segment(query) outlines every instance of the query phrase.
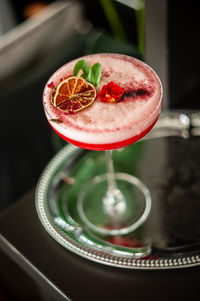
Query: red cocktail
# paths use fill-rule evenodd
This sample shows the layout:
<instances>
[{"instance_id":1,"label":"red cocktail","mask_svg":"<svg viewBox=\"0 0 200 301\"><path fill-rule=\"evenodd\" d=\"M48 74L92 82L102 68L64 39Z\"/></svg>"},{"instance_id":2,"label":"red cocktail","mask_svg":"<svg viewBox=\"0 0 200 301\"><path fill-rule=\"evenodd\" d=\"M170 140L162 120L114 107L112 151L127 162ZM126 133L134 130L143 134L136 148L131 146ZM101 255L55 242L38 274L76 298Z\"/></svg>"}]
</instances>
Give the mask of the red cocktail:
<instances>
[{"instance_id":1,"label":"red cocktail","mask_svg":"<svg viewBox=\"0 0 200 301\"><path fill-rule=\"evenodd\" d=\"M102 70L101 80L99 84L96 88L97 95L95 100L92 105L74 114L66 114L54 107L51 102L52 90L64 79L72 76L74 66L80 59L75 60L65 65L55 72L49 80L44 90L43 101L47 118L52 127L63 139L80 147L92 150L104 150L120 148L126 146L135 142L147 134L156 122L161 111L162 89L160 81L158 77L152 69L144 63L136 59L124 55L114 54L94 54L96 55L85 56L84 58L90 66L96 62L100 63ZM101 88L112 81L118 86L124 89L123 97L118 102L105 102L100 99Z\"/></svg>"}]
</instances>

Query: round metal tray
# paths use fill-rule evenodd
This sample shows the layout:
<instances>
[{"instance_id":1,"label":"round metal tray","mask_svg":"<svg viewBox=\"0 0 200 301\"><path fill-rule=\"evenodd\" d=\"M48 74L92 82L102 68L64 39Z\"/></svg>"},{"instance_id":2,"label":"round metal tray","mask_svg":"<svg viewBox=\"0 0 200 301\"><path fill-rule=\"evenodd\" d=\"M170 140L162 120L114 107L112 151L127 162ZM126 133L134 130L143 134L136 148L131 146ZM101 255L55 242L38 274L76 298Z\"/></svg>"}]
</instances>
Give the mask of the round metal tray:
<instances>
[{"instance_id":1,"label":"round metal tray","mask_svg":"<svg viewBox=\"0 0 200 301\"><path fill-rule=\"evenodd\" d=\"M194 266L200 264L200 221L199 217L200 207L200 174L198 170L200 165L199 150L200 145L199 116L197 111L192 114L176 112L167 112L161 114L160 118L153 130L140 142L114 152L114 162L116 171L128 172L135 175L145 183L151 192L153 203L151 213L145 224L133 238L137 240L142 235L145 241L151 239L152 249L151 254L143 258L138 258L126 256L126 246L130 252L131 245L129 245L130 237L126 237L114 243L119 255L112 253L113 241L107 241L84 229L74 217L76 215L73 211L73 201L80 186L96 173L104 173L104 167L102 159L103 153L85 151L74 146L70 145L65 146L50 162L39 179L36 191L36 207L39 218L43 226L52 237L65 248L83 257L96 262L117 267L133 269L170 269ZM66 190L70 197L66 199Z\"/></svg>"}]
</instances>

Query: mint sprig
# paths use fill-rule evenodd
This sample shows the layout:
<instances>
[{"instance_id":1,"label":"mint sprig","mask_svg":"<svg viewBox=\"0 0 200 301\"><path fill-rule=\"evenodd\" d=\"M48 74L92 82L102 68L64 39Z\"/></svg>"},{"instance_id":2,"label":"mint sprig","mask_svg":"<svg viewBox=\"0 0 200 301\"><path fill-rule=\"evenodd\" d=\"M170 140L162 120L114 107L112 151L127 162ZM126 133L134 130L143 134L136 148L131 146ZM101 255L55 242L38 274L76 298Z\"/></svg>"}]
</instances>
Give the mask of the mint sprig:
<instances>
[{"instance_id":1,"label":"mint sprig","mask_svg":"<svg viewBox=\"0 0 200 301\"><path fill-rule=\"evenodd\" d=\"M93 64L92 68L91 66L90 68L89 64L83 59L79 61L75 64L73 71L73 75L76 76L81 72L82 72L81 77L82 77L95 86L96 86L99 84L101 77L101 65L98 63Z\"/></svg>"},{"instance_id":2,"label":"mint sprig","mask_svg":"<svg viewBox=\"0 0 200 301\"><path fill-rule=\"evenodd\" d=\"M82 71L82 72L81 76L86 79L88 75L90 68L89 64L83 59L79 61L75 64L73 71L73 75L76 76L77 76L80 71Z\"/></svg>"}]
</instances>

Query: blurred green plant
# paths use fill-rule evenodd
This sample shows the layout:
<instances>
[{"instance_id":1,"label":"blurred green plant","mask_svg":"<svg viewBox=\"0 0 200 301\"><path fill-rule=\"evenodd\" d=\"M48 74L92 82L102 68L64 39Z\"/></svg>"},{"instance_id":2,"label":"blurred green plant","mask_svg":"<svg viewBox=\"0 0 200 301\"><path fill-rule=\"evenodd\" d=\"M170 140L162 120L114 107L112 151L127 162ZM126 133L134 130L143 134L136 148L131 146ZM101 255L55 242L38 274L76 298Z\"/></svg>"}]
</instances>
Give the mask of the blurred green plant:
<instances>
[{"instance_id":1,"label":"blurred green plant","mask_svg":"<svg viewBox=\"0 0 200 301\"><path fill-rule=\"evenodd\" d=\"M135 10L136 23L137 31L138 45L138 49L142 55L143 53L144 55L144 20L145 12L145 8L143 7L144 8L136 9ZM143 1L144 3L144 0Z\"/></svg>"},{"instance_id":2,"label":"blurred green plant","mask_svg":"<svg viewBox=\"0 0 200 301\"><path fill-rule=\"evenodd\" d=\"M124 42L128 42L128 38L125 30L120 17L117 11L113 2L113 0L99 0L105 15L106 16L112 30L113 34L113 35L116 39ZM137 47L142 56L144 52L144 23L145 5L144 0L138 0L136 1L135 2L135 8L133 11L135 14L136 27L137 33L137 37L138 43ZM138 1L138 6L137 4Z\"/></svg>"},{"instance_id":3,"label":"blurred green plant","mask_svg":"<svg viewBox=\"0 0 200 301\"><path fill-rule=\"evenodd\" d=\"M99 0L106 16L113 32L113 34L115 38L123 41L127 41L128 39L125 31L121 22L120 18L114 5L112 0Z\"/></svg>"},{"instance_id":4,"label":"blurred green plant","mask_svg":"<svg viewBox=\"0 0 200 301\"><path fill-rule=\"evenodd\" d=\"M133 44L129 42L125 42L120 40L118 40L102 31L100 31L92 30L88 36L85 42L85 44L83 50L83 55L98 53L108 52L113 53L119 53L129 55L138 58L142 59L141 53L139 51L137 47Z\"/></svg>"}]
</instances>

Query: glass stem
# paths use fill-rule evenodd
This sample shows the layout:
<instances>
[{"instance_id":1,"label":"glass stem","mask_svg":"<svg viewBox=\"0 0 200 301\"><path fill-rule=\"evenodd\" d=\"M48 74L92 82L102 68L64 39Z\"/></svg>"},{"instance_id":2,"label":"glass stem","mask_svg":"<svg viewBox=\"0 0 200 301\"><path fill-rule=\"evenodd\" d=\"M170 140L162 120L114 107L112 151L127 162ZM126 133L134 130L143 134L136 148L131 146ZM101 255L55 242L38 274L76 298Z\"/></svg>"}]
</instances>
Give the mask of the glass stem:
<instances>
[{"instance_id":1,"label":"glass stem","mask_svg":"<svg viewBox=\"0 0 200 301\"><path fill-rule=\"evenodd\" d=\"M114 171L113 161L112 154L112 150L108 150L104 153L106 153L107 176L108 186L107 192L103 200L103 209L106 214L113 217L117 217L122 214L125 210L126 204L125 199L123 195L119 189L117 188L115 172Z\"/></svg>"},{"instance_id":2,"label":"glass stem","mask_svg":"<svg viewBox=\"0 0 200 301\"><path fill-rule=\"evenodd\" d=\"M111 150L107 150L106 152L105 150L106 156L107 173L108 187L108 191L112 192L114 190L117 188L116 184L114 168L112 155L113 151Z\"/></svg>"}]
</instances>

